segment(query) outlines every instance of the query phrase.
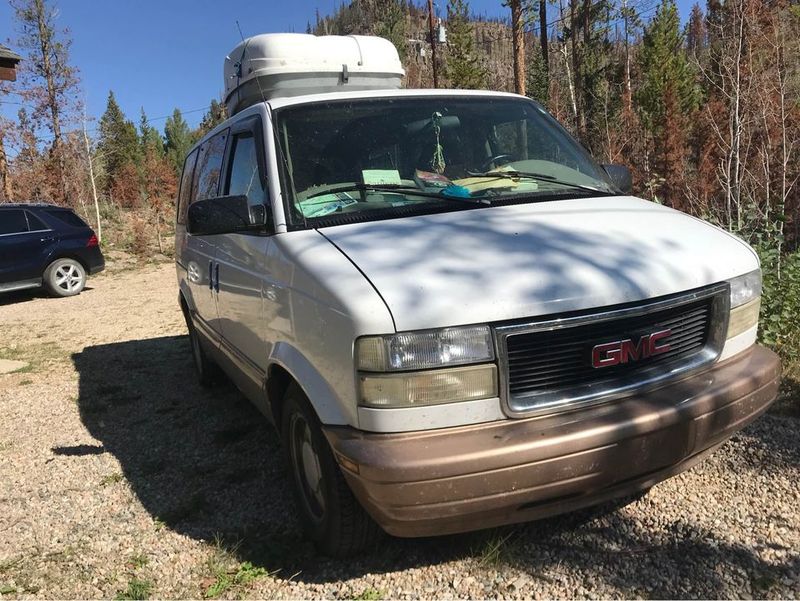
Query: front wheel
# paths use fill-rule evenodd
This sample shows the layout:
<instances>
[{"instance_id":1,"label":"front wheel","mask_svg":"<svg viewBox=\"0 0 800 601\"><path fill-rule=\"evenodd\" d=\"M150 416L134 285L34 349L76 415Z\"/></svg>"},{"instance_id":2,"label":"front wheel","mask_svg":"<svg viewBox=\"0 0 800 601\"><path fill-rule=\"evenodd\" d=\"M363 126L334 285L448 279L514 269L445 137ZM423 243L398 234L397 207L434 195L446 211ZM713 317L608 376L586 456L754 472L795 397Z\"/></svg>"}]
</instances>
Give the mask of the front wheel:
<instances>
[{"instance_id":1,"label":"front wheel","mask_svg":"<svg viewBox=\"0 0 800 601\"><path fill-rule=\"evenodd\" d=\"M60 297L65 297L77 295L84 289L86 282L86 272L82 265L74 259L65 258L56 260L47 267L44 273L43 281L46 288L52 295Z\"/></svg>"},{"instance_id":2,"label":"front wheel","mask_svg":"<svg viewBox=\"0 0 800 601\"><path fill-rule=\"evenodd\" d=\"M356 554L371 545L380 535L380 529L363 509L353 495L342 474L328 443L323 434L317 418L299 387L293 383L287 391L284 401L282 419L282 437L291 475L293 489L303 528L316 545L320 552L333 557L344 557Z\"/></svg>"}]
</instances>

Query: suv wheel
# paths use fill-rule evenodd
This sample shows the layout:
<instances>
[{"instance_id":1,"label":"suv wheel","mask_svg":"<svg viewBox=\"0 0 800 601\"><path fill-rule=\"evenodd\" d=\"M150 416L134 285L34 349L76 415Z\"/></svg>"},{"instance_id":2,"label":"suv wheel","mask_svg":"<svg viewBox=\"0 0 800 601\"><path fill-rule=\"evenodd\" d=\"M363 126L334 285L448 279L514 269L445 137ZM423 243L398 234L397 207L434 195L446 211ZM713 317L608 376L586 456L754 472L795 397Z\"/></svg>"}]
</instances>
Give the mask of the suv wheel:
<instances>
[{"instance_id":1,"label":"suv wheel","mask_svg":"<svg viewBox=\"0 0 800 601\"><path fill-rule=\"evenodd\" d=\"M77 261L73 259L58 259L52 263L46 268L43 278L44 284L48 291L55 296L62 297L73 296L78 294L84 289L86 282L86 273L82 265Z\"/></svg>"},{"instance_id":2,"label":"suv wheel","mask_svg":"<svg viewBox=\"0 0 800 601\"><path fill-rule=\"evenodd\" d=\"M345 480L321 429L318 419L304 395L296 384L291 384L285 395L282 417L282 437L291 475L292 485L303 528L322 553L335 557L346 557L362 551L379 538L381 531L356 500Z\"/></svg>"}]
</instances>

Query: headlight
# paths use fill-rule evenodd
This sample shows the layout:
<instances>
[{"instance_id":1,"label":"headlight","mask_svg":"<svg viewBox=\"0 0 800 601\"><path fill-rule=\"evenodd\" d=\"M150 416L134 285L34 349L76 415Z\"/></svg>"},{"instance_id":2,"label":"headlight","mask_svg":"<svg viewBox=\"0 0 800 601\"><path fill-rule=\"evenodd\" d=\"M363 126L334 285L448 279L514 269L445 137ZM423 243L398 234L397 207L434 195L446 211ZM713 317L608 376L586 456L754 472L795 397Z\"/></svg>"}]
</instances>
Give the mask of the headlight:
<instances>
[{"instance_id":1,"label":"headlight","mask_svg":"<svg viewBox=\"0 0 800 601\"><path fill-rule=\"evenodd\" d=\"M759 269L730 280L730 304L731 308L727 334L727 338L732 338L756 326L758 322L760 307L760 297L762 289L762 281L761 270Z\"/></svg>"},{"instance_id":2,"label":"headlight","mask_svg":"<svg viewBox=\"0 0 800 601\"><path fill-rule=\"evenodd\" d=\"M483 399L497 396L497 371L494 364L413 372L385 374L360 374L361 405L379 407L408 407Z\"/></svg>"},{"instance_id":3,"label":"headlight","mask_svg":"<svg viewBox=\"0 0 800 601\"><path fill-rule=\"evenodd\" d=\"M359 338L356 347L357 366L359 370L375 372L417 370L485 362L494 360L494 352L489 326L467 326L420 332L402 333L391 335Z\"/></svg>"},{"instance_id":4,"label":"headlight","mask_svg":"<svg viewBox=\"0 0 800 601\"><path fill-rule=\"evenodd\" d=\"M743 275L729 280L730 288L730 307L734 308L754 300L761 296L762 286L762 277L760 268Z\"/></svg>"}]
</instances>

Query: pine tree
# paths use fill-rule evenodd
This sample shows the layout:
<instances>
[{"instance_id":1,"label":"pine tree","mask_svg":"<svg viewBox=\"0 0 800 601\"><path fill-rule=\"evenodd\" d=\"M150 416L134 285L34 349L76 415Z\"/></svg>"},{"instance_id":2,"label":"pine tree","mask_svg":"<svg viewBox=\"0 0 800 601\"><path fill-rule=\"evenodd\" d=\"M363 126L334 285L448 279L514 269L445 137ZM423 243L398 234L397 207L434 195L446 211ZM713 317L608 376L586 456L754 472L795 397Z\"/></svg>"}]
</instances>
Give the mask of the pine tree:
<instances>
[{"instance_id":1,"label":"pine tree","mask_svg":"<svg viewBox=\"0 0 800 601\"><path fill-rule=\"evenodd\" d=\"M106 109L100 120L98 150L105 165L105 180L103 185L104 191L110 191L115 184L115 180L125 172L126 176L130 173L129 165L135 167L141 163L140 143L136 128L132 122L126 119L114 96L113 91L109 91Z\"/></svg>"},{"instance_id":2,"label":"pine tree","mask_svg":"<svg viewBox=\"0 0 800 601\"><path fill-rule=\"evenodd\" d=\"M184 119L180 110L176 108L173 113L166 121L164 130L165 136L165 146L167 157L170 161L177 175L181 173L184 161L189 149L192 145L192 134L188 125Z\"/></svg>"},{"instance_id":3,"label":"pine tree","mask_svg":"<svg viewBox=\"0 0 800 601\"><path fill-rule=\"evenodd\" d=\"M549 74L543 58L542 53L534 51L529 54L526 77L527 79L526 92L527 96L537 101L546 106L549 101Z\"/></svg>"},{"instance_id":4,"label":"pine tree","mask_svg":"<svg viewBox=\"0 0 800 601\"><path fill-rule=\"evenodd\" d=\"M696 109L699 98L695 85L695 77L685 52L678 13L674 0L663 0L654 18L645 30L640 52L641 84L636 96L643 125L650 136L652 153L660 197L672 206L681 206L683 194L679 191L688 151L687 144L690 117Z\"/></svg>"},{"instance_id":5,"label":"pine tree","mask_svg":"<svg viewBox=\"0 0 800 601\"><path fill-rule=\"evenodd\" d=\"M706 49L707 43L707 36L705 22L705 17L699 4L695 3L692 8L689 21L686 27L686 41L687 51L691 54L700 55Z\"/></svg>"},{"instance_id":6,"label":"pine tree","mask_svg":"<svg viewBox=\"0 0 800 601\"><path fill-rule=\"evenodd\" d=\"M213 98L210 103L209 109L204 115L198 128L192 135L193 141L197 141L204 136L218 125L227 119L227 111L226 106Z\"/></svg>"},{"instance_id":7,"label":"pine tree","mask_svg":"<svg viewBox=\"0 0 800 601\"><path fill-rule=\"evenodd\" d=\"M150 125L149 121L143 107L142 106L139 127L139 134L142 150L142 157L147 151L151 149L159 155L164 155L164 143L162 138L157 129Z\"/></svg>"},{"instance_id":8,"label":"pine tree","mask_svg":"<svg viewBox=\"0 0 800 601\"><path fill-rule=\"evenodd\" d=\"M377 25L374 30L375 35L382 37L390 41L396 48L401 60L405 60L407 47L406 36L406 8L400 0L384 0L384 5L379 7L381 11Z\"/></svg>"},{"instance_id":9,"label":"pine tree","mask_svg":"<svg viewBox=\"0 0 800 601\"><path fill-rule=\"evenodd\" d=\"M654 18L645 30L640 52L641 84L636 96L644 123L650 129L657 132L664 126L666 109L666 93L669 88L676 95L677 109L686 114L692 112L696 107L698 100L694 74L685 53L678 12L674 0L663 0Z\"/></svg>"},{"instance_id":10,"label":"pine tree","mask_svg":"<svg viewBox=\"0 0 800 601\"><path fill-rule=\"evenodd\" d=\"M466 0L448 0L447 11L448 43L448 54L446 64L446 75L450 80L450 85L455 88L470 89L486 88L487 70L479 58L475 45L475 41L473 29L469 16L469 6Z\"/></svg>"}]
</instances>

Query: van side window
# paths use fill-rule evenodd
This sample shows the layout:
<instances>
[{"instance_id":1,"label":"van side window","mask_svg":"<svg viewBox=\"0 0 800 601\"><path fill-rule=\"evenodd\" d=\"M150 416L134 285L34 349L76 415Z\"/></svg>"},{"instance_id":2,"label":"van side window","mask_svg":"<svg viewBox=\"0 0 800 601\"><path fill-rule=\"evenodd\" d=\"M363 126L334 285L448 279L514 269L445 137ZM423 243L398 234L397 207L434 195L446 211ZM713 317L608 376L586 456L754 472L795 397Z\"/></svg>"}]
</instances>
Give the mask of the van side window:
<instances>
[{"instance_id":1,"label":"van side window","mask_svg":"<svg viewBox=\"0 0 800 601\"><path fill-rule=\"evenodd\" d=\"M190 203L192 185L192 178L198 153L197 148L186 157L180 183L180 188L178 197L177 220L178 224L185 224L188 207Z\"/></svg>"},{"instance_id":2,"label":"van side window","mask_svg":"<svg viewBox=\"0 0 800 601\"><path fill-rule=\"evenodd\" d=\"M226 194L231 196L238 195L247 196L249 206L263 204L266 200L266 196L260 169L256 144L256 139L252 132L244 132L233 136L232 156Z\"/></svg>"},{"instance_id":3,"label":"van side window","mask_svg":"<svg viewBox=\"0 0 800 601\"><path fill-rule=\"evenodd\" d=\"M192 202L218 196L219 181L228 135L227 129L210 138L201 146L196 168L194 172Z\"/></svg>"},{"instance_id":4,"label":"van side window","mask_svg":"<svg viewBox=\"0 0 800 601\"><path fill-rule=\"evenodd\" d=\"M28 224L26 219L25 212L21 209L8 209L0 212L0 235L13 234L27 232L28 230Z\"/></svg>"}]
</instances>

